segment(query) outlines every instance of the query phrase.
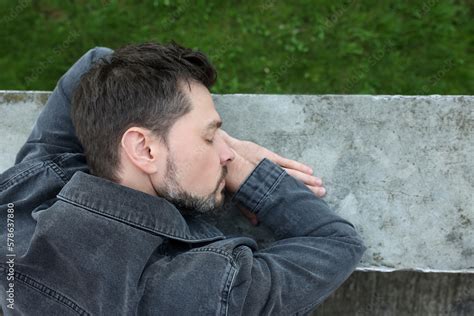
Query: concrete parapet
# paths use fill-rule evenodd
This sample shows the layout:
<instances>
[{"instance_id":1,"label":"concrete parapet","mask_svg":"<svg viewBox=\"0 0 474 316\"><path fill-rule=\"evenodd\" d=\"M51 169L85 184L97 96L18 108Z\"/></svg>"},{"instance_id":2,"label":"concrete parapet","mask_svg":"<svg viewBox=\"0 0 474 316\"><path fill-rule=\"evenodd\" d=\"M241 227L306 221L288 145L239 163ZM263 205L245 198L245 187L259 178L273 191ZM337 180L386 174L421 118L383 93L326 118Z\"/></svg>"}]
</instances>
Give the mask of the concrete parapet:
<instances>
[{"instance_id":1,"label":"concrete parapet","mask_svg":"<svg viewBox=\"0 0 474 316\"><path fill-rule=\"evenodd\" d=\"M419 312L429 314L474 311L474 167L474 96L381 96L359 95L262 95L234 94L230 95L213 95L216 107L224 122L223 129L238 138L251 140L283 155L309 164L322 179L328 192L324 199L338 214L352 222L363 237L368 248L356 272L322 307L318 315L336 313L345 316L344 302L352 304L354 315L380 315L387 311L404 311L408 309L396 309L386 301L392 295L398 296L410 286L410 280L423 279L420 291L430 292L435 285L441 290L426 299L434 301ZM0 91L0 173L12 165L16 154L30 132L35 120L49 96L49 92L17 91ZM252 228L234 207L226 207L228 211L210 219L225 233L254 236L262 245L272 240L271 234L262 227ZM386 288L398 284L391 295L385 296L380 282L386 282ZM366 299L368 295L378 295L385 298L380 304ZM359 314L356 305L357 298L361 305ZM431 272L422 277L416 272ZM448 287L443 295L443 282ZM451 299L441 301L447 294ZM393 271L397 273L379 274Z\"/></svg>"}]
</instances>

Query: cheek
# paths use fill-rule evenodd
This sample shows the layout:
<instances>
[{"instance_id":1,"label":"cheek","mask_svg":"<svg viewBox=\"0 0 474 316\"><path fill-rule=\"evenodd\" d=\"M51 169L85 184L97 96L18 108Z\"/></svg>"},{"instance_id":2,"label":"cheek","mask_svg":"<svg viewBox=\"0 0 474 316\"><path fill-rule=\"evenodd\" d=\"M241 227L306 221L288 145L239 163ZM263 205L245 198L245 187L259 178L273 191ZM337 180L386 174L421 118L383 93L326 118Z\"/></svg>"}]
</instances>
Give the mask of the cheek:
<instances>
[{"instance_id":1,"label":"cheek","mask_svg":"<svg viewBox=\"0 0 474 316\"><path fill-rule=\"evenodd\" d=\"M185 175L183 178L183 184L195 188L200 191L203 189L206 191L211 187L215 186L217 181L221 174L222 170L218 156L215 150L211 147L199 147L187 151L184 160L179 162L184 166L183 171Z\"/></svg>"}]
</instances>

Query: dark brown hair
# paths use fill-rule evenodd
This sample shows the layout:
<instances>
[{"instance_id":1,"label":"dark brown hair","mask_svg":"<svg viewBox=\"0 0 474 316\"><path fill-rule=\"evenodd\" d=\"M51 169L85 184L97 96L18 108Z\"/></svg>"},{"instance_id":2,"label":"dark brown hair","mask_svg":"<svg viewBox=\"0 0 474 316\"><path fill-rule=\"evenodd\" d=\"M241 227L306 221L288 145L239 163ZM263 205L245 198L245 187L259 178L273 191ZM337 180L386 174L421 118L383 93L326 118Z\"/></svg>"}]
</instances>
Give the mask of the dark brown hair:
<instances>
[{"instance_id":1,"label":"dark brown hair","mask_svg":"<svg viewBox=\"0 0 474 316\"><path fill-rule=\"evenodd\" d=\"M71 115L77 136L83 147L91 174L118 182L117 170L120 163L118 150L123 133L133 125L149 129L166 144L169 130L176 121L191 110L191 103L183 92L180 84L192 80L199 82L209 89L216 81L216 71L206 56L201 52L185 48L173 41L169 44L146 43L137 45L128 45L118 49L110 55L100 59L82 77L73 95Z\"/></svg>"}]
</instances>

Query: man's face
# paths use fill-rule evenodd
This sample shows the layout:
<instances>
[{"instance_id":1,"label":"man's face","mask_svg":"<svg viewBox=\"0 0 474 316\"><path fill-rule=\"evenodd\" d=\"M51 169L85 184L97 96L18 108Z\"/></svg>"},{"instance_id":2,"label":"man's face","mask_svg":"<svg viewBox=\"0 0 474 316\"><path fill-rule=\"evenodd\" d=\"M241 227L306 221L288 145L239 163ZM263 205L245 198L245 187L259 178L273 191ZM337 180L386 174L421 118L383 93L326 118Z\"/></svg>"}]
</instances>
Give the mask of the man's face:
<instances>
[{"instance_id":1,"label":"man's face","mask_svg":"<svg viewBox=\"0 0 474 316\"><path fill-rule=\"evenodd\" d=\"M194 211L202 213L211 211L222 205L224 200L225 177L227 173L227 163L234 159L234 154L230 147L225 143L219 132L221 119L215 108L211 95L204 85L192 82L190 91L187 84L182 86L192 105L192 110L181 118L172 126L168 136L168 147L166 161L161 178L152 177L151 181L158 196L164 197L181 209Z\"/></svg>"}]
</instances>

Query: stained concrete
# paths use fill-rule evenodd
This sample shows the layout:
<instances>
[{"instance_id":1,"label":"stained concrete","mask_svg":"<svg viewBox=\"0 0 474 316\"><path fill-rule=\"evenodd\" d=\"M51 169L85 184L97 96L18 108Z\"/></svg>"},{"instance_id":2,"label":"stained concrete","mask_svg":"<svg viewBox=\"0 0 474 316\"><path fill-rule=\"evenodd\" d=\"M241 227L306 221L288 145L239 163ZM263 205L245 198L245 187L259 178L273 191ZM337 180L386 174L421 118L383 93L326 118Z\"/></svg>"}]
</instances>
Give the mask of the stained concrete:
<instances>
[{"instance_id":1,"label":"stained concrete","mask_svg":"<svg viewBox=\"0 0 474 316\"><path fill-rule=\"evenodd\" d=\"M323 180L328 192L325 199L335 211L351 221L362 235L369 247L357 270L391 271L404 269L421 271L474 272L474 96L378 96L356 95L215 95L215 104L224 121L224 129L239 138L252 140L283 155L309 164Z\"/></svg>"},{"instance_id":2,"label":"stained concrete","mask_svg":"<svg viewBox=\"0 0 474 316\"><path fill-rule=\"evenodd\" d=\"M24 143L32 129L34 123L50 94L49 92L31 91L0 91L0 172L4 171L13 165L16 154Z\"/></svg>"},{"instance_id":3,"label":"stained concrete","mask_svg":"<svg viewBox=\"0 0 474 316\"><path fill-rule=\"evenodd\" d=\"M379 96L357 95L237 95L212 95L224 123L223 129L236 137L254 141L283 155L309 164L322 179L328 192L325 199L336 212L353 223L366 241L368 248L357 271L384 271L407 270L430 272L453 272L474 273L474 96ZM26 139L47 97L49 92L11 92L0 92L0 172L13 164L15 154ZM210 219L225 232L254 236L262 245L271 241L271 235L262 227L254 228L237 215L238 211L226 204L227 212Z\"/></svg>"}]
</instances>

